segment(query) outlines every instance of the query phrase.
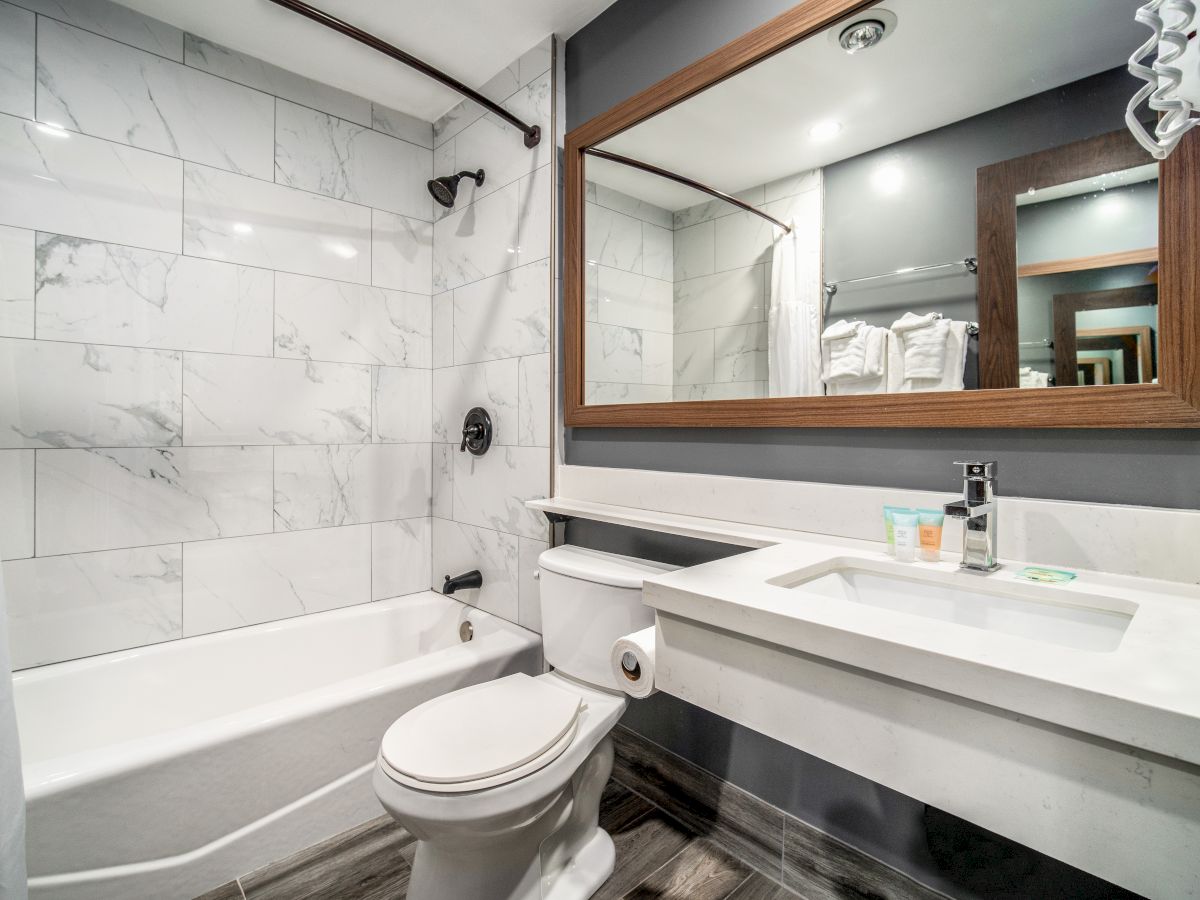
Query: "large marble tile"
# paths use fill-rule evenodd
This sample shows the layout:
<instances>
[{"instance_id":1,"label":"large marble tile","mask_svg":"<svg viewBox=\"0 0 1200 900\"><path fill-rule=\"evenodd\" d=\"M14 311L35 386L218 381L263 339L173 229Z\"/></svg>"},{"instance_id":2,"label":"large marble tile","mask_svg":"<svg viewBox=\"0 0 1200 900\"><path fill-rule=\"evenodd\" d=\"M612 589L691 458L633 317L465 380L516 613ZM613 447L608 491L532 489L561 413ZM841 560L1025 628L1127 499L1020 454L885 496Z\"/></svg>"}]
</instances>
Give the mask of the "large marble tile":
<instances>
[{"instance_id":1,"label":"large marble tile","mask_svg":"<svg viewBox=\"0 0 1200 900\"><path fill-rule=\"evenodd\" d=\"M747 267L770 262L775 239L781 231L776 226L762 217L746 211L739 211L715 220L715 268L718 272Z\"/></svg>"},{"instance_id":2,"label":"large marble tile","mask_svg":"<svg viewBox=\"0 0 1200 900\"><path fill-rule=\"evenodd\" d=\"M365 284L370 282L370 240L371 212L367 207L187 162L184 175L184 249L189 255Z\"/></svg>"},{"instance_id":3,"label":"large marble tile","mask_svg":"<svg viewBox=\"0 0 1200 900\"><path fill-rule=\"evenodd\" d=\"M453 291L453 361L459 365L548 352L550 343L550 261L544 260L463 286Z\"/></svg>"},{"instance_id":4,"label":"large marble tile","mask_svg":"<svg viewBox=\"0 0 1200 900\"><path fill-rule=\"evenodd\" d=\"M286 531L367 523L427 516L430 512L431 478L431 457L429 444L360 444L323 446L281 446L274 448L274 492L275 530Z\"/></svg>"},{"instance_id":5,"label":"large marble tile","mask_svg":"<svg viewBox=\"0 0 1200 900\"><path fill-rule=\"evenodd\" d=\"M671 212L648 202L629 195L602 184L596 184L594 194L593 202L610 210L630 216L663 229L672 230L674 226Z\"/></svg>"},{"instance_id":6,"label":"large marble tile","mask_svg":"<svg viewBox=\"0 0 1200 900\"><path fill-rule=\"evenodd\" d=\"M368 128L280 99L277 103L275 131L275 181L294 187L428 221L432 218L432 200L425 185L432 174L432 151Z\"/></svg>"},{"instance_id":7,"label":"large marble tile","mask_svg":"<svg viewBox=\"0 0 1200 900\"><path fill-rule=\"evenodd\" d=\"M181 252L180 221L182 208L181 161L158 154L12 117L0 116L0 156L6 163L0 170L0 223L172 252Z\"/></svg>"},{"instance_id":8,"label":"large marble tile","mask_svg":"<svg viewBox=\"0 0 1200 900\"><path fill-rule=\"evenodd\" d=\"M372 524L372 599L377 600L400 596L429 589L432 583L432 521L426 517Z\"/></svg>"},{"instance_id":9,"label":"large marble tile","mask_svg":"<svg viewBox=\"0 0 1200 900\"><path fill-rule=\"evenodd\" d=\"M377 103L372 103L372 127L376 130L393 137L408 141L424 148L433 149L433 124Z\"/></svg>"},{"instance_id":10,"label":"large marble tile","mask_svg":"<svg viewBox=\"0 0 1200 900\"><path fill-rule=\"evenodd\" d=\"M518 537L518 576L519 608L518 623L523 627L540 634L542 630L542 620L540 602L540 581L538 575L538 561L541 554L549 548L549 542Z\"/></svg>"},{"instance_id":11,"label":"large marble tile","mask_svg":"<svg viewBox=\"0 0 1200 900\"><path fill-rule=\"evenodd\" d=\"M434 443L432 447L432 513L435 518L453 519L453 479L454 457L459 451L459 444Z\"/></svg>"},{"instance_id":12,"label":"large marble tile","mask_svg":"<svg viewBox=\"0 0 1200 900\"><path fill-rule=\"evenodd\" d=\"M18 7L0 3L0 112L28 119L34 118L35 102L35 15Z\"/></svg>"},{"instance_id":13,"label":"large marble tile","mask_svg":"<svg viewBox=\"0 0 1200 900\"><path fill-rule=\"evenodd\" d=\"M635 403L670 402L673 398L673 390L671 385L597 382L586 382L585 387L585 400L587 404L605 405L612 404Z\"/></svg>"},{"instance_id":14,"label":"large marble tile","mask_svg":"<svg viewBox=\"0 0 1200 900\"><path fill-rule=\"evenodd\" d=\"M630 216L596 205L588 204L585 210L585 255L587 260L598 264L641 274L643 251L641 221Z\"/></svg>"},{"instance_id":15,"label":"large marble tile","mask_svg":"<svg viewBox=\"0 0 1200 900\"><path fill-rule=\"evenodd\" d=\"M526 446L549 447L552 395L550 353L520 358L518 369L518 444Z\"/></svg>"},{"instance_id":16,"label":"large marble tile","mask_svg":"<svg viewBox=\"0 0 1200 900\"><path fill-rule=\"evenodd\" d=\"M377 286L429 295L433 290L433 248L434 228L431 223L379 210L372 210L371 250L372 260L372 283Z\"/></svg>"},{"instance_id":17,"label":"large marble tile","mask_svg":"<svg viewBox=\"0 0 1200 900\"><path fill-rule=\"evenodd\" d=\"M369 127L372 123L371 103L365 99L294 73L188 33L184 39L184 60L188 65L268 93Z\"/></svg>"},{"instance_id":18,"label":"large marble tile","mask_svg":"<svg viewBox=\"0 0 1200 900\"><path fill-rule=\"evenodd\" d=\"M156 54L178 62L183 61L183 32L178 28L135 11L125 6L103 0L9 0L16 5L51 18Z\"/></svg>"},{"instance_id":19,"label":"large marble tile","mask_svg":"<svg viewBox=\"0 0 1200 900\"><path fill-rule=\"evenodd\" d=\"M585 327L585 378L590 381L633 383L640 382L642 378L642 334L640 330L618 326L593 323L587 323Z\"/></svg>"},{"instance_id":20,"label":"large marble tile","mask_svg":"<svg viewBox=\"0 0 1200 900\"><path fill-rule=\"evenodd\" d=\"M433 296L432 301L433 333L432 364L434 368L443 368L454 364L454 292L446 291Z\"/></svg>"},{"instance_id":21,"label":"large marble tile","mask_svg":"<svg viewBox=\"0 0 1200 900\"><path fill-rule=\"evenodd\" d=\"M519 614L518 561L518 540L516 536L459 522L435 518L433 522L432 543L432 579L435 585L440 584L446 575L453 576L476 569L482 573L482 588L457 592L455 598L516 623Z\"/></svg>"},{"instance_id":22,"label":"large marble tile","mask_svg":"<svg viewBox=\"0 0 1200 900\"><path fill-rule=\"evenodd\" d=\"M204 354L187 354L184 363L183 407L184 411L184 443L191 445L328 444L362 443L370 440L371 367L359 365Z\"/></svg>"},{"instance_id":23,"label":"large marble tile","mask_svg":"<svg viewBox=\"0 0 1200 900\"><path fill-rule=\"evenodd\" d=\"M272 121L274 97L195 69L55 21L43 19L38 29L38 119L67 129L268 180L272 179Z\"/></svg>"},{"instance_id":24,"label":"large marble tile","mask_svg":"<svg viewBox=\"0 0 1200 900\"><path fill-rule=\"evenodd\" d=\"M519 440L518 383L518 360L514 358L504 360L433 370L433 434L435 442L460 443L464 418L470 409L479 406L487 410L492 420L493 430L493 444L504 445L516 444Z\"/></svg>"},{"instance_id":25,"label":"large marble tile","mask_svg":"<svg viewBox=\"0 0 1200 900\"><path fill-rule=\"evenodd\" d=\"M722 382L764 381L768 379L767 323L757 323L748 325L714 329L714 371L712 380Z\"/></svg>"},{"instance_id":26,"label":"large marble tile","mask_svg":"<svg viewBox=\"0 0 1200 900\"><path fill-rule=\"evenodd\" d=\"M518 69L519 81L521 85L529 84L538 76L551 69L554 57L553 45L555 38L551 36L544 39L524 53L518 60Z\"/></svg>"},{"instance_id":27,"label":"large marble tile","mask_svg":"<svg viewBox=\"0 0 1200 900\"><path fill-rule=\"evenodd\" d=\"M672 385L675 377L673 362L674 358L674 336L667 333L644 331L642 335L643 363L641 382L648 384Z\"/></svg>"},{"instance_id":28,"label":"large marble tile","mask_svg":"<svg viewBox=\"0 0 1200 900\"><path fill-rule=\"evenodd\" d=\"M74 447L167 446L181 443L181 354L163 351L0 338L0 447Z\"/></svg>"},{"instance_id":29,"label":"large marble tile","mask_svg":"<svg viewBox=\"0 0 1200 900\"><path fill-rule=\"evenodd\" d=\"M714 381L714 333L711 329L674 335L673 346L673 384L684 385L706 383Z\"/></svg>"},{"instance_id":30,"label":"large marble tile","mask_svg":"<svg viewBox=\"0 0 1200 900\"><path fill-rule=\"evenodd\" d=\"M486 114L486 109L470 99L464 99L453 107L433 123L434 147L439 148L451 141L466 128ZM490 85L484 85L485 91Z\"/></svg>"},{"instance_id":31,"label":"large marble tile","mask_svg":"<svg viewBox=\"0 0 1200 900\"><path fill-rule=\"evenodd\" d=\"M61 554L261 533L272 531L272 456L270 447L188 447L167 449L116 449L40 451L37 455L36 528L38 555Z\"/></svg>"},{"instance_id":32,"label":"large marble tile","mask_svg":"<svg viewBox=\"0 0 1200 900\"><path fill-rule=\"evenodd\" d=\"M0 450L0 509L3 513L0 517L0 560L17 559L34 556L34 524L35 520L34 491L35 478L34 465L35 454L33 450Z\"/></svg>"},{"instance_id":33,"label":"large marble tile","mask_svg":"<svg viewBox=\"0 0 1200 900\"><path fill-rule=\"evenodd\" d=\"M7 597L9 632L15 670L180 638L182 562L180 545L169 545L10 561L5 563L3 574Z\"/></svg>"},{"instance_id":34,"label":"large marble tile","mask_svg":"<svg viewBox=\"0 0 1200 900\"><path fill-rule=\"evenodd\" d=\"M812 169L792 174L768 183L763 186L763 198L752 202L757 203L771 203L810 191L820 186L821 182L821 169Z\"/></svg>"},{"instance_id":35,"label":"large marble tile","mask_svg":"<svg viewBox=\"0 0 1200 900\"><path fill-rule=\"evenodd\" d=\"M431 365L432 339L431 301L429 296L278 272L275 276L275 353L278 357L427 368Z\"/></svg>"},{"instance_id":36,"label":"large marble tile","mask_svg":"<svg viewBox=\"0 0 1200 900\"><path fill-rule=\"evenodd\" d=\"M600 265L598 269L598 319L600 323L668 333L673 330L673 291L671 282Z\"/></svg>"},{"instance_id":37,"label":"large marble tile","mask_svg":"<svg viewBox=\"0 0 1200 900\"><path fill-rule=\"evenodd\" d=\"M552 228L554 197L552 168L546 164L518 181L518 242L515 266L549 258L552 251Z\"/></svg>"},{"instance_id":38,"label":"large marble tile","mask_svg":"<svg viewBox=\"0 0 1200 900\"><path fill-rule=\"evenodd\" d=\"M39 339L269 356L272 351L272 274L267 270L51 234L37 235L37 326Z\"/></svg>"},{"instance_id":39,"label":"large marble tile","mask_svg":"<svg viewBox=\"0 0 1200 900\"><path fill-rule=\"evenodd\" d=\"M371 596L371 525L349 526L188 543L184 547L183 634L189 636L368 602Z\"/></svg>"},{"instance_id":40,"label":"large marble tile","mask_svg":"<svg viewBox=\"0 0 1200 900\"><path fill-rule=\"evenodd\" d=\"M548 527L542 513L524 507L527 500L542 498L548 495L550 475L549 451L544 447L493 447L486 456L476 457L470 454L459 454L455 457L453 481L454 517L458 521L538 540L547 540Z\"/></svg>"},{"instance_id":41,"label":"large marble tile","mask_svg":"<svg viewBox=\"0 0 1200 900\"><path fill-rule=\"evenodd\" d=\"M414 443L429 444L433 435L433 383L431 370L387 367L376 367L374 371L373 402L373 440L378 443Z\"/></svg>"},{"instance_id":42,"label":"large marble tile","mask_svg":"<svg viewBox=\"0 0 1200 900\"><path fill-rule=\"evenodd\" d=\"M520 186L519 181L466 206L457 208L434 225L433 282L435 291L453 289L503 272L516 266L518 261L518 225Z\"/></svg>"},{"instance_id":43,"label":"large marble tile","mask_svg":"<svg viewBox=\"0 0 1200 900\"><path fill-rule=\"evenodd\" d=\"M673 233L673 277L679 281L711 274L715 271L715 222L710 220L683 228Z\"/></svg>"},{"instance_id":44,"label":"large marble tile","mask_svg":"<svg viewBox=\"0 0 1200 900\"><path fill-rule=\"evenodd\" d=\"M34 281L35 233L30 230L0 225L0 337L13 337L30 338L34 337Z\"/></svg>"},{"instance_id":45,"label":"large marble tile","mask_svg":"<svg viewBox=\"0 0 1200 900\"><path fill-rule=\"evenodd\" d=\"M489 112L462 130L455 138L455 155L466 167L473 170L482 167L486 173L485 182L475 192L475 198L481 198L514 182L549 163L552 144L550 138L550 74L547 70L532 83L518 90L502 103L504 107L527 123L541 126L545 138L534 148L524 147L522 131Z\"/></svg>"},{"instance_id":46,"label":"large marble tile","mask_svg":"<svg viewBox=\"0 0 1200 900\"><path fill-rule=\"evenodd\" d=\"M675 283L674 325L675 333L762 321L766 320L766 301L763 266L759 265Z\"/></svg>"}]
</instances>

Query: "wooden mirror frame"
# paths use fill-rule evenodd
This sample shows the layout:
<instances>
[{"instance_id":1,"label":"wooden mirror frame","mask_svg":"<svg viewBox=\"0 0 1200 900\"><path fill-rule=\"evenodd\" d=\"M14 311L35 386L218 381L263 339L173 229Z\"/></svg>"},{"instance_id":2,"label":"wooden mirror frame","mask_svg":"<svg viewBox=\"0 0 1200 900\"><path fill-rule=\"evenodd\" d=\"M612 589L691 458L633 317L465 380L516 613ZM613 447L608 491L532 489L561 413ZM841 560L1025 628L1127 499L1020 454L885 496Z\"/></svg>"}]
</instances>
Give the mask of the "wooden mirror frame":
<instances>
[{"instance_id":1,"label":"wooden mirror frame","mask_svg":"<svg viewBox=\"0 0 1200 900\"><path fill-rule=\"evenodd\" d=\"M598 405L584 403L584 233L585 187L584 151L876 2L872 0L808 0L569 132L565 139L564 304L564 423L569 427L811 427L1200 428L1200 226L1200 132L1191 131L1160 166L1159 243L1159 384L1021 389L1013 386L967 391ZM1004 322L981 323L984 335ZM1011 381L1018 377L1013 341ZM1011 197L1015 230L1015 192ZM1015 293L1015 257L1011 273Z\"/></svg>"}]
</instances>

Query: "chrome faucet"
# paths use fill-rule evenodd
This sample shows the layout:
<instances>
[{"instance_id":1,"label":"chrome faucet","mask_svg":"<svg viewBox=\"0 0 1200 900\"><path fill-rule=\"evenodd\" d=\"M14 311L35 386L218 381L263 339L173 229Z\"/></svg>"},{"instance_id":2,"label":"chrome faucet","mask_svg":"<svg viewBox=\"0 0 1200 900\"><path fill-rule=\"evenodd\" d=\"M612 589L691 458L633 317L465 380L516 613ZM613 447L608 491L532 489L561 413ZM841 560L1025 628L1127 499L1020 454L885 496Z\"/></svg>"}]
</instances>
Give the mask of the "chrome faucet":
<instances>
[{"instance_id":1,"label":"chrome faucet","mask_svg":"<svg viewBox=\"0 0 1200 900\"><path fill-rule=\"evenodd\" d=\"M997 511L994 493L998 463L994 461L959 461L954 464L963 467L964 479L964 498L944 505L945 515L963 520L963 549L960 567L975 571L991 572L1001 567L997 560Z\"/></svg>"}]
</instances>

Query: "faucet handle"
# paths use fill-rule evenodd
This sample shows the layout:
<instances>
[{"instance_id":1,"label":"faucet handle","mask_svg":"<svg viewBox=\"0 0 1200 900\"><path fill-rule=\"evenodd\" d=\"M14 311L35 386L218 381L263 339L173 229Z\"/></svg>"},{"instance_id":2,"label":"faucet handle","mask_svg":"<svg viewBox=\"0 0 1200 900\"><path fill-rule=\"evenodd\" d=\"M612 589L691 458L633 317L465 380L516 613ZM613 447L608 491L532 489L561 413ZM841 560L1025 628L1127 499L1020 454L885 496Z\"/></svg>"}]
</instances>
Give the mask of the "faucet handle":
<instances>
[{"instance_id":1,"label":"faucet handle","mask_svg":"<svg viewBox=\"0 0 1200 900\"><path fill-rule=\"evenodd\" d=\"M962 466L964 479L972 481L981 481L996 480L998 468L998 462L994 460L988 461L968 460L970 461L955 461L954 465Z\"/></svg>"}]
</instances>

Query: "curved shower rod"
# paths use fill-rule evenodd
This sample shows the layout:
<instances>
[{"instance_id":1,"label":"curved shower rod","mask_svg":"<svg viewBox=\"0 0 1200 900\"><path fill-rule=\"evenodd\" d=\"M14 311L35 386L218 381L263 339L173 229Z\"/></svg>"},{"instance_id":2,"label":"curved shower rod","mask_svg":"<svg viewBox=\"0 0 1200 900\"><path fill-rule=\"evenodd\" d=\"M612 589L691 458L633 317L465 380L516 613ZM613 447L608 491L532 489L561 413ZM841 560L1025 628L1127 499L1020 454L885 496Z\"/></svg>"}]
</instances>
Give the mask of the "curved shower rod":
<instances>
[{"instance_id":1,"label":"curved shower rod","mask_svg":"<svg viewBox=\"0 0 1200 900\"><path fill-rule=\"evenodd\" d=\"M524 143L527 148L533 148L539 144L541 136L540 126L527 124L504 108L468 86L427 63L377 37L300 0L270 0L276 4L297 13L364 44L379 52L407 65L472 100L519 129L524 134Z\"/></svg>"},{"instance_id":2,"label":"curved shower rod","mask_svg":"<svg viewBox=\"0 0 1200 900\"><path fill-rule=\"evenodd\" d=\"M687 177L638 160L595 148L584 148L584 153L644 171L674 181L725 201L743 210L764 218L788 233L792 230L790 226L753 206L733 196Z\"/></svg>"}]
</instances>

